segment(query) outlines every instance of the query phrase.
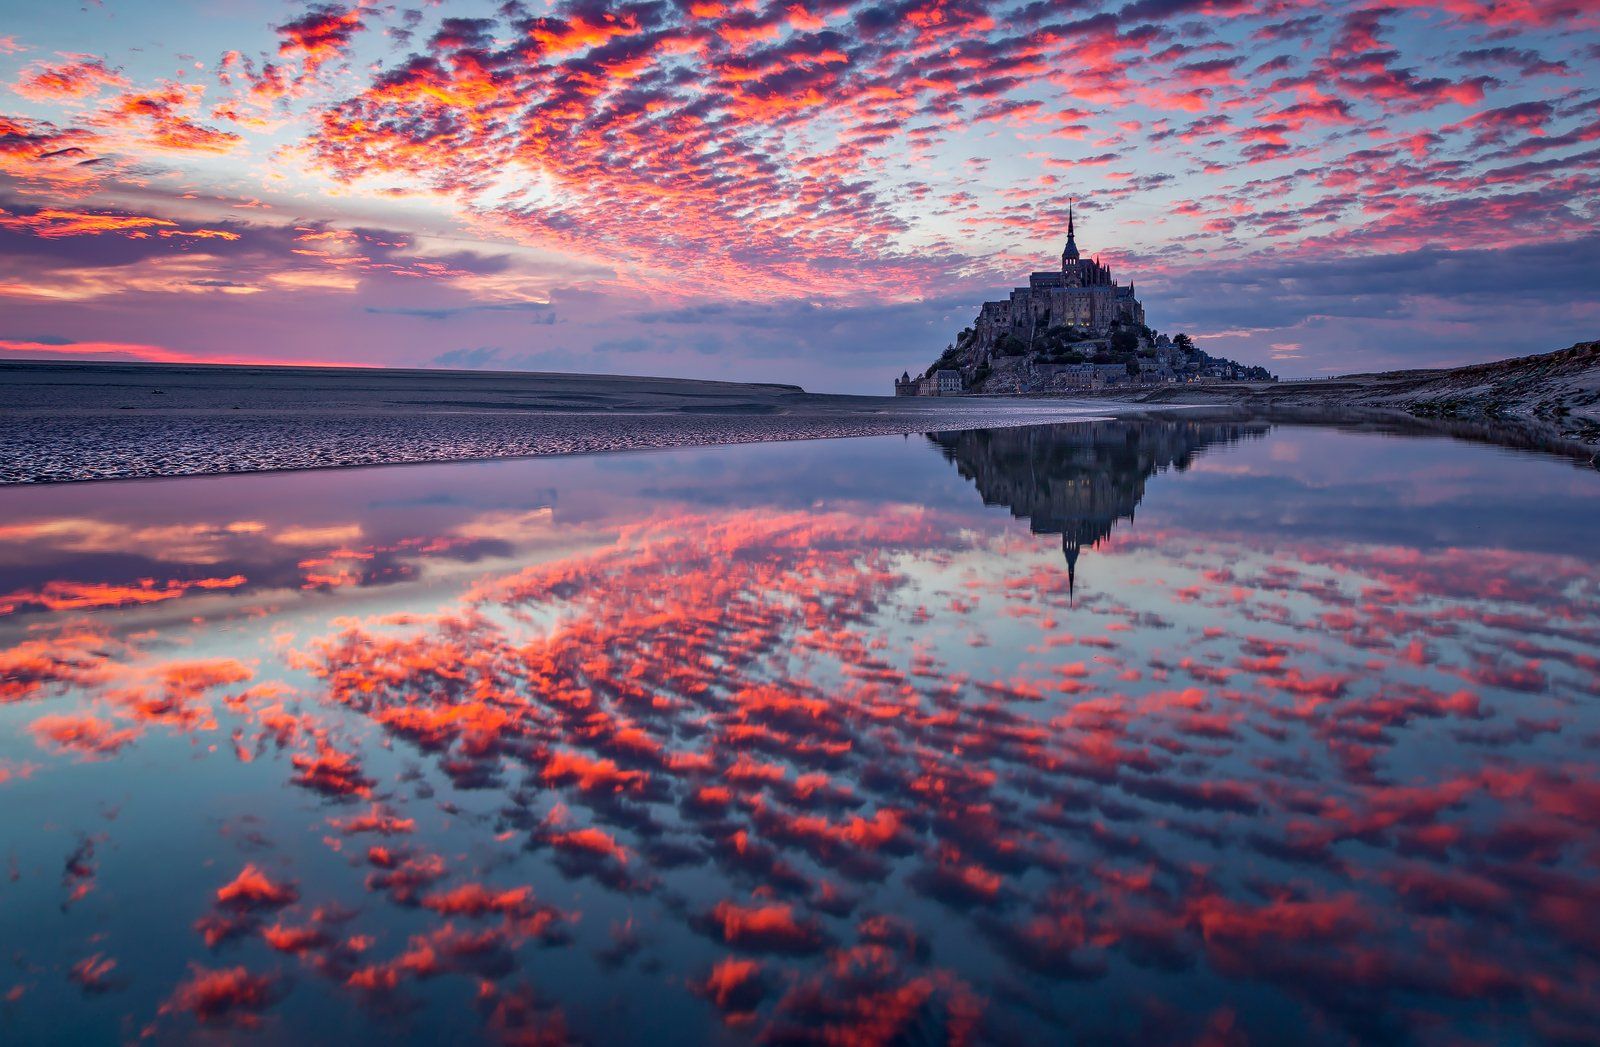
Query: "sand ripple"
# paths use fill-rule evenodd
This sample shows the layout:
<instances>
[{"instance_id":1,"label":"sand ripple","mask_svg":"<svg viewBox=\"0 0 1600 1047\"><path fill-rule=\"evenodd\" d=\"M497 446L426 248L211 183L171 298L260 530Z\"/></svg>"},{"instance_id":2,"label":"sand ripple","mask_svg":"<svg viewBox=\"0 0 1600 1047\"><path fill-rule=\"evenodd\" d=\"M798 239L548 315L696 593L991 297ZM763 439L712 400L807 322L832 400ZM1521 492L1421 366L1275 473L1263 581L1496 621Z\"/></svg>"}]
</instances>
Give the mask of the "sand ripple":
<instances>
[{"instance_id":1,"label":"sand ripple","mask_svg":"<svg viewBox=\"0 0 1600 1047\"><path fill-rule=\"evenodd\" d=\"M947 404L936 410L926 403L868 413L695 414L541 413L526 414L286 415L76 417L0 416L0 484L35 483L427 462L749 442L844 437L1025 425L1098 416L1101 412L1079 405Z\"/></svg>"}]
</instances>

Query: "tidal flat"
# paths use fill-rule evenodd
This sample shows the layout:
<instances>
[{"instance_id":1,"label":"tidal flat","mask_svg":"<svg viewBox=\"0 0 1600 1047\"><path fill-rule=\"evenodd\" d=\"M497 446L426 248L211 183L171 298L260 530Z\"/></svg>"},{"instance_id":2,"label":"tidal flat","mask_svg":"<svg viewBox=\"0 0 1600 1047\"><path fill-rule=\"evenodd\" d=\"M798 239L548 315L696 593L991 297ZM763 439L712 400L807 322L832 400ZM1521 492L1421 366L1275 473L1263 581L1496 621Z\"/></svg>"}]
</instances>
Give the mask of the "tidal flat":
<instances>
[{"instance_id":1,"label":"tidal flat","mask_svg":"<svg viewBox=\"0 0 1600 1047\"><path fill-rule=\"evenodd\" d=\"M1561 459L1438 437L1174 417L590 455L0 489L0 854L4 860L0 1039L13 1043L199 1039L702 1043L709 1042L1512 1042L1585 1040L1600 1019L1600 568L1594 553L1600 477Z\"/></svg>"},{"instance_id":2,"label":"tidal flat","mask_svg":"<svg viewBox=\"0 0 1600 1047\"><path fill-rule=\"evenodd\" d=\"M0 361L0 484L64 482L468 460L709 445L919 433L932 429L1015 426L1107 416L1107 406L1066 399L961 398L929 399L813 394L794 386L624 376L426 370Z\"/></svg>"}]
</instances>

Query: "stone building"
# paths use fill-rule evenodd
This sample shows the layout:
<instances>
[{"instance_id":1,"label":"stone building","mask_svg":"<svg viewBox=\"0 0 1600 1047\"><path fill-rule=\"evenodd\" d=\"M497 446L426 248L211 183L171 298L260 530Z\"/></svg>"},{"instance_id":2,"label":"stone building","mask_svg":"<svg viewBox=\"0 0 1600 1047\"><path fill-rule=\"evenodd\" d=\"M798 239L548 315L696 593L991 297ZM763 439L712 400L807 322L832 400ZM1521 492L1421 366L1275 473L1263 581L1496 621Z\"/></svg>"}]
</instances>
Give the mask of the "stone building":
<instances>
[{"instance_id":1,"label":"stone building","mask_svg":"<svg viewBox=\"0 0 1600 1047\"><path fill-rule=\"evenodd\" d=\"M1145 333L1145 313L1132 284L1117 284L1109 267L1094 258L1083 258L1076 242L1074 211L1069 204L1067 235L1059 269L1030 273L1027 286L1014 288L1007 299L983 303L975 321L931 368L916 378L904 373L895 383L895 395L949 395L953 392L1015 392L1030 387L1027 383L1011 388L1022 379L1009 373L1003 378L997 372L1042 351L1046 345L1069 342L1086 358L1105 351L1117 329ZM1083 388L1122 383L1123 378L1107 370L1081 374L1073 371L1052 388Z\"/></svg>"},{"instance_id":2,"label":"stone building","mask_svg":"<svg viewBox=\"0 0 1600 1047\"><path fill-rule=\"evenodd\" d=\"M1144 310L1135 293L1134 284L1120 285L1113 280L1111 270L1096 259L1081 257L1076 241L1074 216L1070 207L1067 240L1062 253L1060 269L1030 273L1028 286L1015 288L1006 300L983 303L975 327L979 341L997 342L1006 333L1026 342L1034 333L1058 326L1073 326L1092 335L1105 335L1116 322L1142 327L1145 322Z\"/></svg>"},{"instance_id":3,"label":"stone building","mask_svg":"<svg viewBox=\"0 0 1600 1047\"><path fill-rule=\"evenodd\" d=\"M1035 366L1035 371L1048 388L1063 389L1100 389L1129 383L1130 378L1125 364L1072 363L1068 364L1043 364Z\"/></svg>"},{"instance_id":4,"label":"stone building","mask_svg":"<svg viewBox=\"0 0 1600 1047\"><path fill-rule=\"evenodd\" d=\"M941 396L960 395L964 390L965 384L959 371L951 368L938 368L919 378L913 378L905 371L901 377L895 380L895 396Z\"/></svg>"}]
</instances>

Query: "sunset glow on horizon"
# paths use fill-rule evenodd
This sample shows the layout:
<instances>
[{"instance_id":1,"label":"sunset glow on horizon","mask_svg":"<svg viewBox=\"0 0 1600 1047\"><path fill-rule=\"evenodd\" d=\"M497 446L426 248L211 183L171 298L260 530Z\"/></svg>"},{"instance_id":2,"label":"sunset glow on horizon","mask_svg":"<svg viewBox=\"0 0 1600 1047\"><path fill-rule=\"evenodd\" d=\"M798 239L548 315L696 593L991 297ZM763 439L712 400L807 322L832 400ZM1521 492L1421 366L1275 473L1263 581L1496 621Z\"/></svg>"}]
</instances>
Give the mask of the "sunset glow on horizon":
<instances>
[{"instance_id":1,"label":"sunset glow on horizon","mask_svg":"<svg viewBox=\"0 0 1600 1047\"><path fill-rule=\"evenodd\" d=\"M624 373L797 383L818 391L884 392L888 376L933 360L985 301L1059 254L1069 199L1076 201L1079 242L1137 284L1155 329L1191 332L1205 350L1292 376L1465 363L1557 349L1594 334L1599 313L1600 0L1346 4L1253 0L807 2L796 0L463 4L107 3L70 11L11 2L0 36L0 359L300 363Z\"/></svg>"}]
</instances>

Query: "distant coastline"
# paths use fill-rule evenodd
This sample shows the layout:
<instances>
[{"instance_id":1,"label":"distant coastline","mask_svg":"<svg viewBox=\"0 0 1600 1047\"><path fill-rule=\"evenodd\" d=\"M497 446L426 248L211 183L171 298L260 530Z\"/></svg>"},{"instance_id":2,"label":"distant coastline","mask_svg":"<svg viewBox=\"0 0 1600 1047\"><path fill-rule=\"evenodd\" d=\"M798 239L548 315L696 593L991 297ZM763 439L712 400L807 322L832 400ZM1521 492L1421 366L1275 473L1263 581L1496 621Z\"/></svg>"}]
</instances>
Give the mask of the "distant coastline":
<instances>
[{"instance_id":1,"label":"distant coastline","mask_svg":"<svg viewBox=\"0 0 1600 1047\"><path fill-rule=\"evenodd\" d=\"M1107 405L1057 400L922 400L808 393L798 386L580 374L80 362L0 361L0 485L399 464L752 442L921 433L945 429L994 428L1108 417Z\"/></svg>"},{"instance_id":2,"label":"distant coastline","mask_svg":"<svg viewBox=\"0 0 1600 1047\"><path fill-rule=\"evenodd\" d=\"M1249 420L1317 424L1379 424L1545 451L1593 464L1600 460L1600 342L1586 342L1558 352L1461 368L1355 375L1323 380L1194 384L1034 394L899 398L808 393L797 386L574 374L111 363L0 361L0 484L153 477L409 463L701 445L999 428L1175 412L1191 420Z\"/></svg>"},{"instance_id":3,"label":"distant coastline","mask_svg":"<svg viewBox=\"0 0 1600 1047\"><path fill-rule=\"evenodd\" d=\"M1539 444L1600 465L1600 341L1588 341L1549 353L1453 368L1356 374L1311 380L1168 386L1142 390L1108 391L1105 395L1120 402L1155 406L1202 405L1223 408L1229 413L1284 420L1407 418L1421 426L1472 438L1518 446Z\"/></svg>"}]
</instances>

